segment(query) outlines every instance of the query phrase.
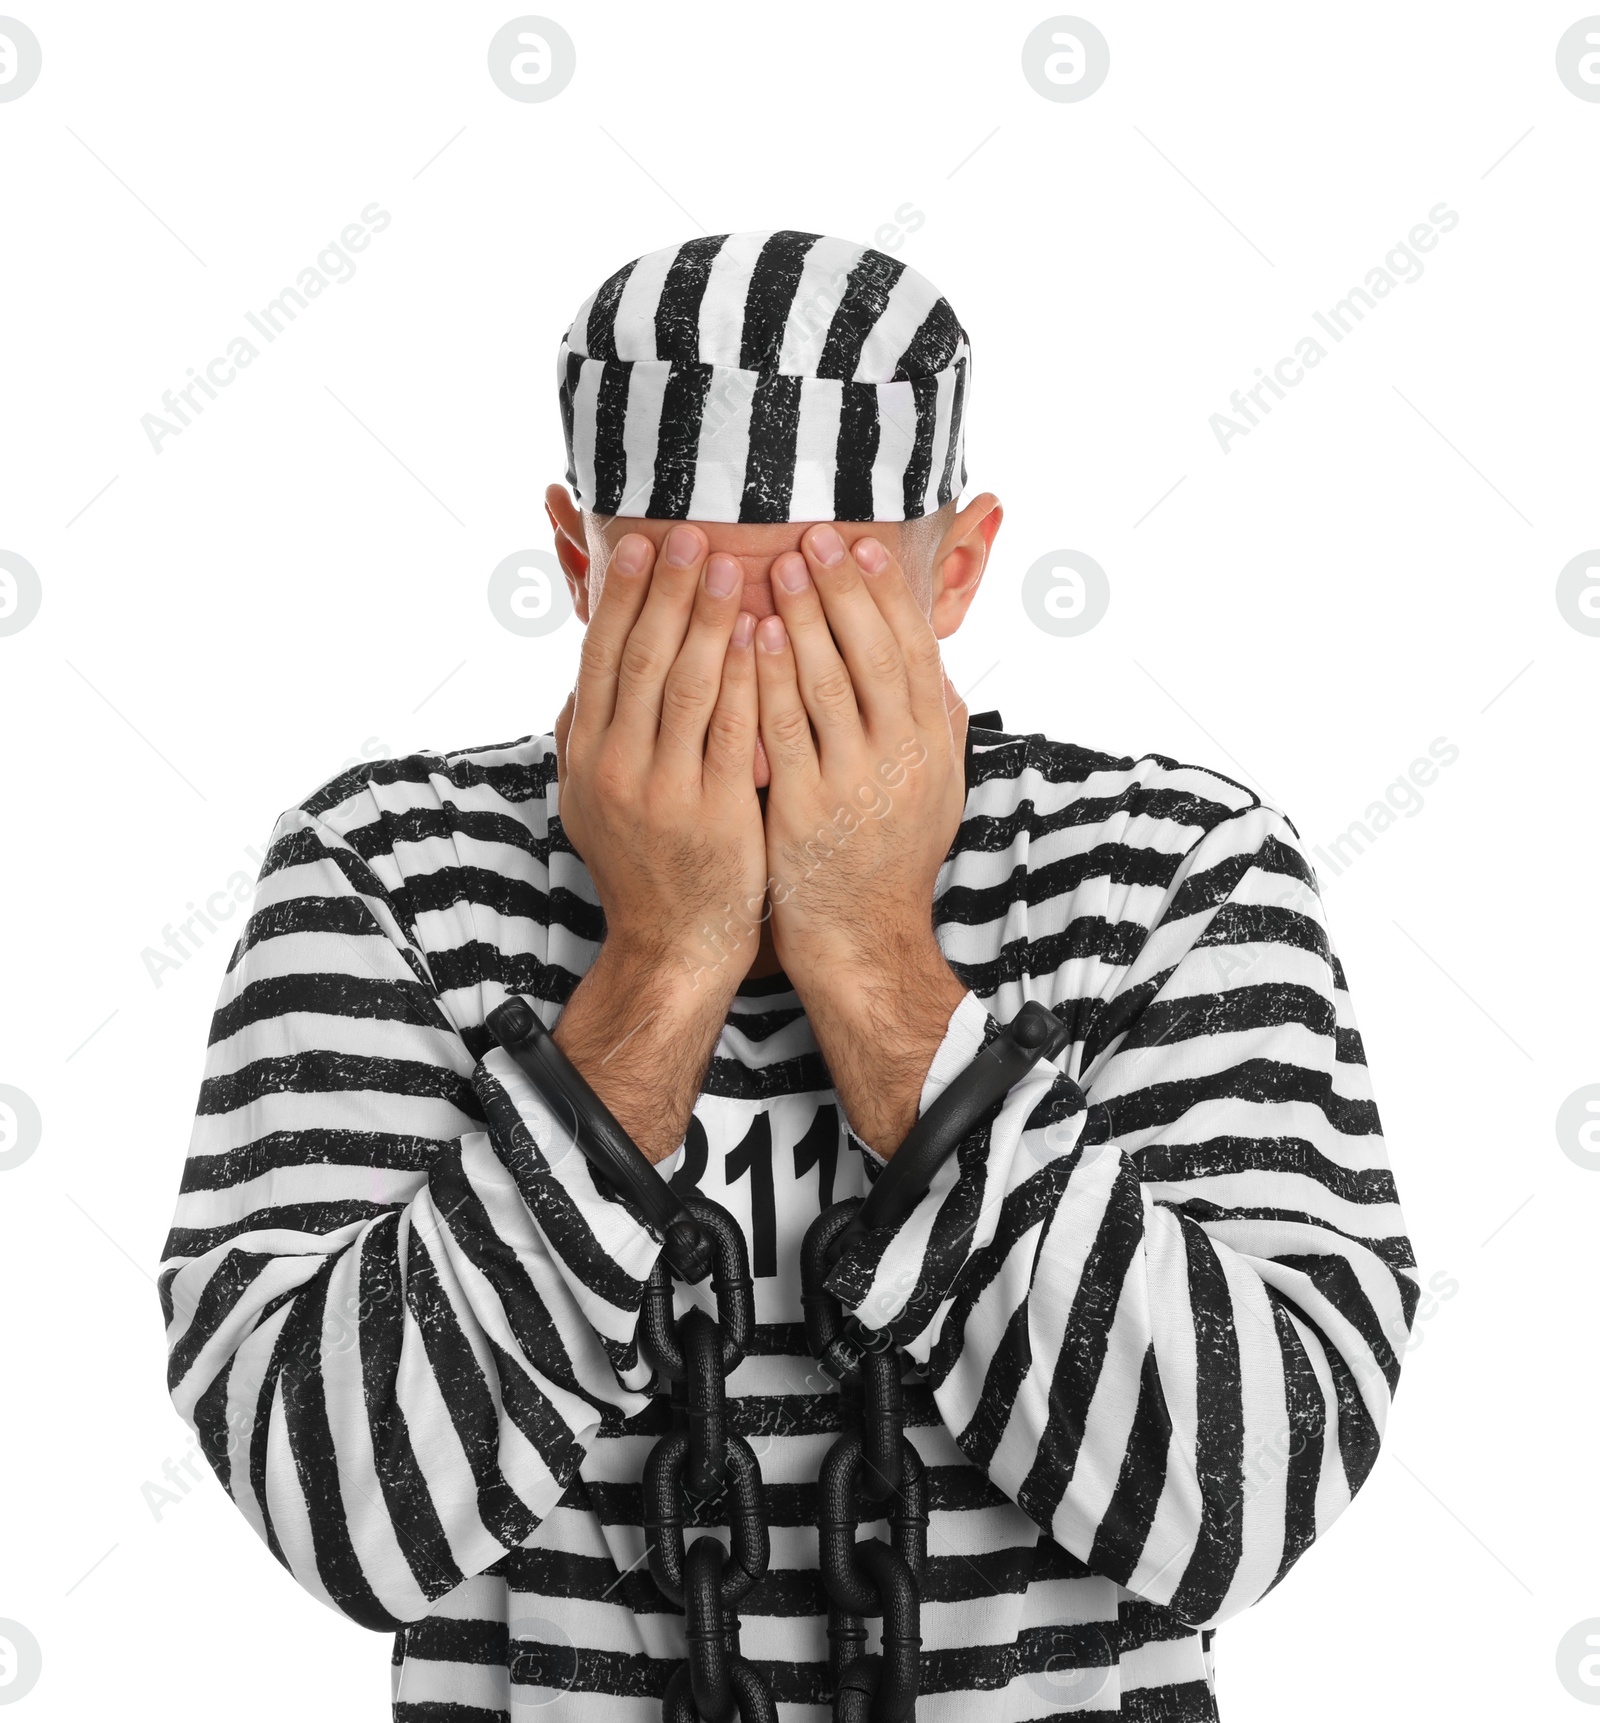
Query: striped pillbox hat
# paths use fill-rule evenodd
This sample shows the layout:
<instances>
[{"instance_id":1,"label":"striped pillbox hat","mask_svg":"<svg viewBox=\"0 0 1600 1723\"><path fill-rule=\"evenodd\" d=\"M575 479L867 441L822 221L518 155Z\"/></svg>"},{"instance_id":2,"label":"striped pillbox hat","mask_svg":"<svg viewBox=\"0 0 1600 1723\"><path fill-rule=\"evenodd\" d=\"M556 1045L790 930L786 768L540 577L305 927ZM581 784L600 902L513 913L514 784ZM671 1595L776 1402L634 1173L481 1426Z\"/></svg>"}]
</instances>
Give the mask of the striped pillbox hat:
<instances>
[{"instance_id":1,"label":"striped pillbox hat","mask_svg":"<svg viewBox=\"0 0 1600 1723\"><path fill-rule=\"evenodd\" d=\"M963 427L971 364L968 338L948 303L924 277L886 254L848 240L787 230L705 236L647 254L615 271L581 306L558 352L558 388L568 454L567 477L581 506L599 514L730 522L911 519L932 512L958 494L966 479Z\"/></svg>"}]
</instances>

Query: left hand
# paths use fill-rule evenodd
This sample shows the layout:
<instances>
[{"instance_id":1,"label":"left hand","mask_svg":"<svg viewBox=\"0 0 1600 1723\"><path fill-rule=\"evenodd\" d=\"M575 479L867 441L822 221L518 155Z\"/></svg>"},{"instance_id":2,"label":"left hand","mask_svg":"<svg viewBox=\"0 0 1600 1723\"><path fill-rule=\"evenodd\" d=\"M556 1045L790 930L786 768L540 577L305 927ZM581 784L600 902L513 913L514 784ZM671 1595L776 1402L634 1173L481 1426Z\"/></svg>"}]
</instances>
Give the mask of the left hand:
<instances>
[{"instance_id":1,"label":"left hand","mask_svg":"<svg viewBox=\"0 0 1600 1723\"><path fill-rule=\"evenodd\" d=\"M784 971L801 987L816 979L881 974L936 949L931 918L934 882L957 834L965 802L966 708L943 670L938 642L896 559L881 541L864 534L847 549L838 531L822 522L773 563L772 588L778 618L763 618L755 632L760 728L771 775L765 818L773 942ZM787 590L781 576L798 569L808 576L798 593Z\"/></svg>"}]
</instances>

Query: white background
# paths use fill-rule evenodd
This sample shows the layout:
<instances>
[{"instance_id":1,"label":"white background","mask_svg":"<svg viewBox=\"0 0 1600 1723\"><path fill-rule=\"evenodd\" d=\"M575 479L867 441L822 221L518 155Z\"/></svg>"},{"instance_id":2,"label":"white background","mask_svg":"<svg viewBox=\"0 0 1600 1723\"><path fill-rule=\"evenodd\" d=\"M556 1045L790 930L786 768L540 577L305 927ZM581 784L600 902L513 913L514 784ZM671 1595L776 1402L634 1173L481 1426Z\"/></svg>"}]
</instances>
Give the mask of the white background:
<instances>
[{"instance_id":1,"label":"white background","mask_svg":"<svg viewBox=\"0 0 1600 1723\"><path fill-rule=\"evenodd\" d=\"M0 1179L1 1613L37 1635L45 1670L17 1717L385 1718L388 1645L297 1590L208 1475L156 1516L143 1489L193 1449L167 1398L155 1270L177 1190L214 998L241 913L156 986L142 955L259 850L277 814L357 755L483 744L549 729L572 681L580 629L518 639L490 614L488 572L516 550L550 546L540 491L563 472L553 355L579 301L622 261L700 232L791 226L868 240L906 204L923 219L891 247L944 289L974 341L968 492L996 490L1007 512L983 594L946 654L953 681L1008 724L1124 754L1154 750L1250 781L1324 849L1441 736L1460 757L1343 871L1317 864L1361 1024L1421 1275L1449 1293L1425 1304L1381 1460L1356 1505L1268 1599L1217 1635L1219 1698L1226 1721L1584 1716L1555 1673L1560 1638L1600 1609L1595 1366L1600 1173L1561 1152L1556 1109L1599 1075L1595 677L1600 648L1557 610L1557 571L1598 543L1595 194L1600 108L1562 87L1555 46L1582 8L1548 4L1212 8L1083 0L1111 47L1105 86L1083 102L1047 102L1022 77L1020 47L1047 7L822 4L772 10L550 3L577 46L576 78L551 102L513 102L487 76L486 46L515 6L127 7L6 0L43 44L38 85L0 110L0 544L38 569L44 604L31 627L0 641L6 983L0 995L0 1078L37 1102L42 1146ZM376 200L390 226L182 435L153 452L141 422ZM1460 223L1265 421L1223 452L1208 424L1443 200ZM1019 605L1023 571L1057 548L1093 556L1112 588L1106 619L1076 639L1041 632Z\"/></svg>"}]
</instances>

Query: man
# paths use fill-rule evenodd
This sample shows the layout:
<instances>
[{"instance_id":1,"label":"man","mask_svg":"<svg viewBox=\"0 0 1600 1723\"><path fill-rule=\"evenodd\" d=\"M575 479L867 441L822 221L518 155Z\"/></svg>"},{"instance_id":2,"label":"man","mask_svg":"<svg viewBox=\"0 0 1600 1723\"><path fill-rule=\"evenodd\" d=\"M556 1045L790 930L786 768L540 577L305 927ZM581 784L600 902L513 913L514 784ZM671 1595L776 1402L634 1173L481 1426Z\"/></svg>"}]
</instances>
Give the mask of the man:
<instances>
[{"instance_id":1,"label":"man","mask_svg":"<svg viewBox=\"0 0 1600 1723\"><path fill-rule=\"evenodd\" d=\"M1156 755L1124 758L967 716L937 654L974 602L1002 514L989 492L959 507L971 350L947 301L900 262L844 241L784 231L695 239L619 269L580 309L559 357L570 483L546 492L558 553L585 636L578 680L550 735L354 767L281 816L214 1021L191 1152L162 1274L174 1398L242 1512L306 1589L367 1627L393 1631L396 1718L655 1717L685 1653L685 1615L650 1578L640 1488L644 1457L672 1417L635 1334L659 1239L574 1148L570 1127L484 1027L491 1010L519 993L663 1177L726 1206L746 1236L756 1300L753 1344L728 1380L728 1423L761 1456L772 1563L739 1606L741 1647L789 1718L825 1718L833 1690L816 1535L818 1462L840 1429L839 1394L806 1349L796 1256L810 1221L869 1183L945 1087L1030 999L1052 1008L1071 1034L976 1124L905 1219L854 1241L826 1282L848 1311L907 1355L906 1424L929 1484L918 1717L1038 1718L1083 1708L1129 1718L1213 1718L1212 1629L1270 1589L1348 1504L1374 1463L1418 1292L1353 1013L1310 867L1288 819L1229 778Z\"/></svg>"}]
</instances>

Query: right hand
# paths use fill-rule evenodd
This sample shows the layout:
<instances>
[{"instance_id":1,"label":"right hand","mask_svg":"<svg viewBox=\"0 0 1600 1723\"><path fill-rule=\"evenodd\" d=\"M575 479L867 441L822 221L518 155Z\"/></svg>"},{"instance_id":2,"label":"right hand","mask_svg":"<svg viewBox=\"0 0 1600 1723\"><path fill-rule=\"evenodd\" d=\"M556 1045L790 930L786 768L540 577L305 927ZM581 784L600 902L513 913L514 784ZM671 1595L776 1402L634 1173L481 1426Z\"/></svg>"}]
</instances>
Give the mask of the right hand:
<instances>
[{"instance_id":1,"label":"right hand","mask_svg":"<svg viewBox=\"0 0 1600 1723\"><path fill-rule=\"evenodd\" d=\"M628 533L615 548L583 641L578 681L555 725L560 823L594 880L607 923L606 945L654 970L662 967L730 999L757 954L764 911L766 856L764 825L753 778L759 707L752 648L754 617L740 611L742 571L738 560L722 553L708 558L705 535L682 522L670 531L660 553L643 534ZM716 597L706 587L707 566L733 572L733 590ZM682 566L667 562L667 550L688 550Z\"/></svg>"}]
</instances>

